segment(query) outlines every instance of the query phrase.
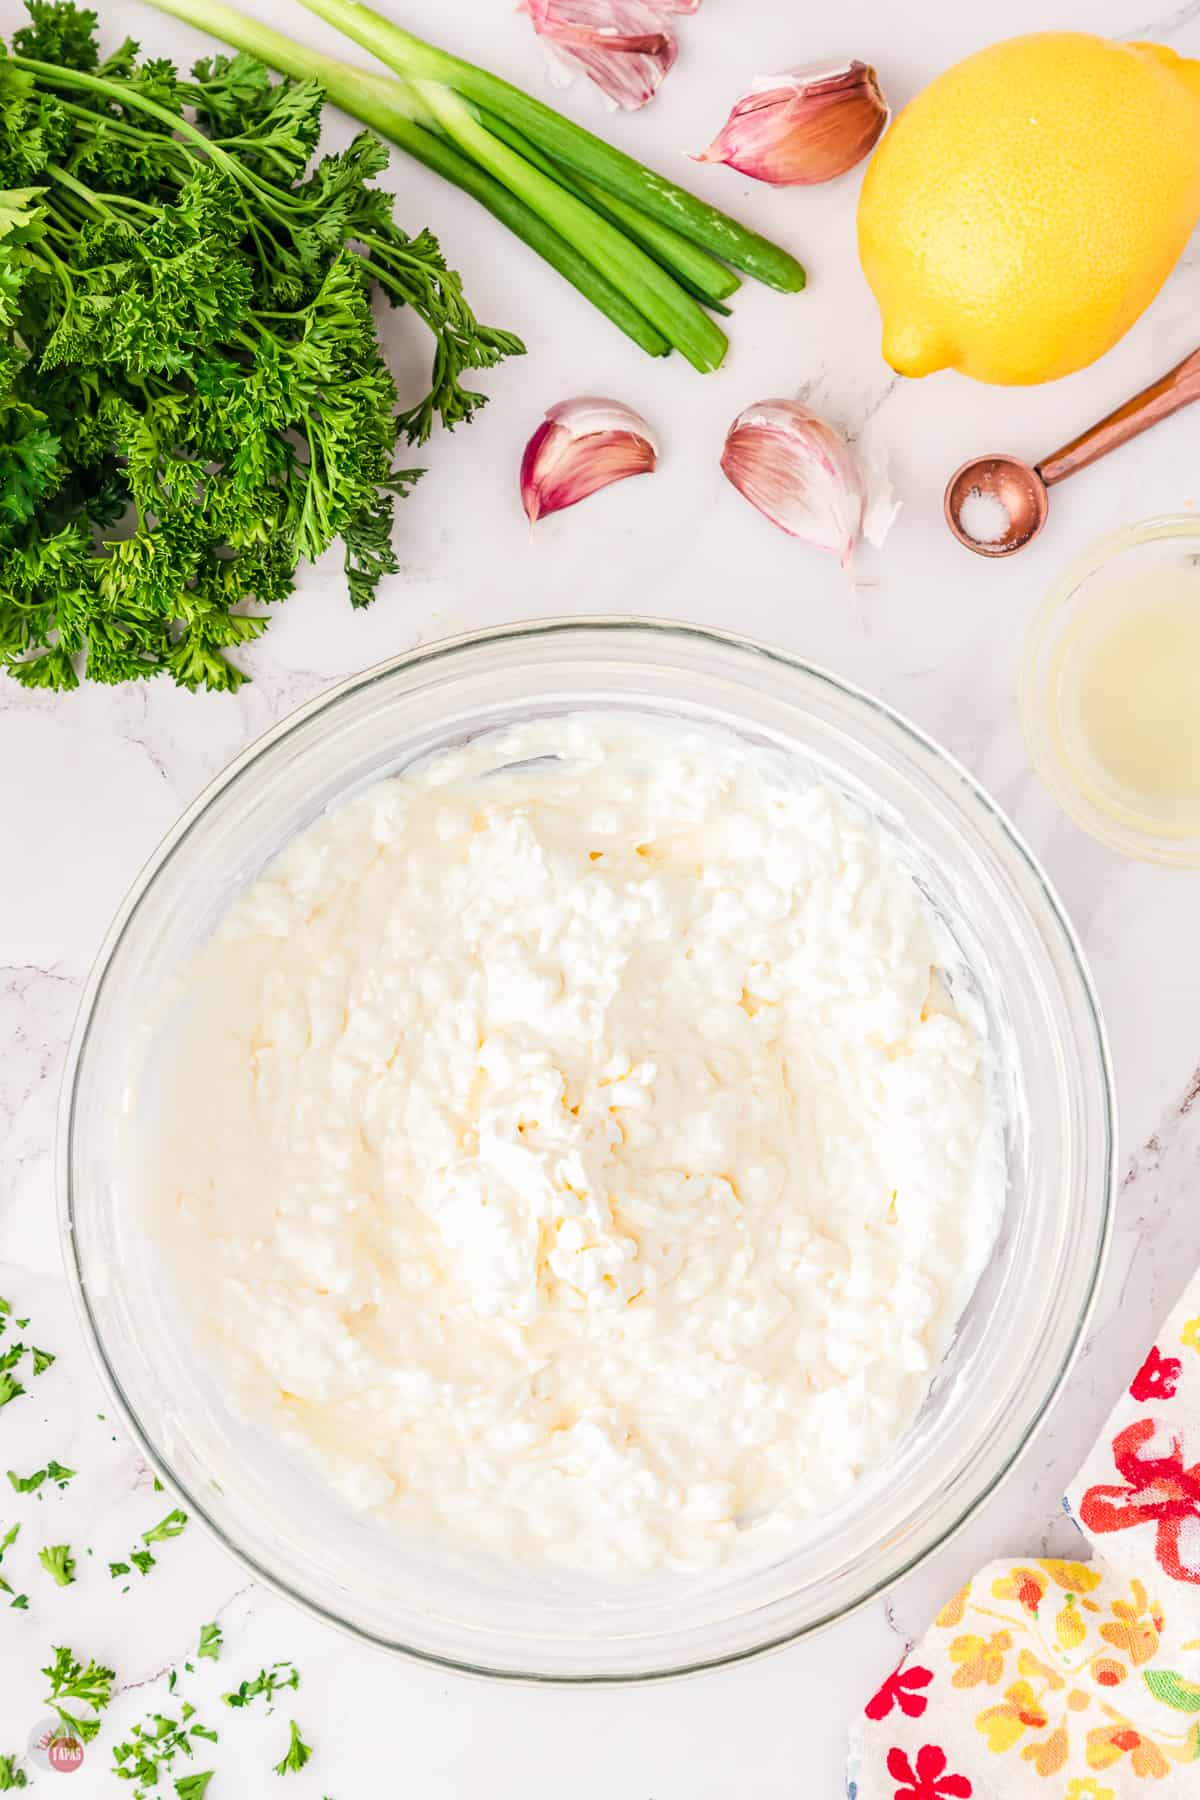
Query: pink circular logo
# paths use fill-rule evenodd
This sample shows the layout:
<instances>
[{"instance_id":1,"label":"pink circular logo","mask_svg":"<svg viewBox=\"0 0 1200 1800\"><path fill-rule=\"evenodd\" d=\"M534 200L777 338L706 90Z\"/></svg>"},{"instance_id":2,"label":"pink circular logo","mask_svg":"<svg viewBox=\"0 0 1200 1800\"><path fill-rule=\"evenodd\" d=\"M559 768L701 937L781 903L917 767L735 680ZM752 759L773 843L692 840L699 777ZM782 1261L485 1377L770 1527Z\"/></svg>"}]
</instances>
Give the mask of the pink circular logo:
<instances>
[{"instance_id":1,"label":"pink circular logo","mask_svg":"<svg viewBox=\"0 0 1200 1800\"><path fill-rule=\"evenodd\" d=\"M85 1754L84 1745L77 1736L70 1732L59 1718L50 1715L33 1727L29 1739L29 1754L35 1767L55 1772L72 1773L82 1766Z\"/></svg>"},{"instance_id":2,"label":"pink circular logo","mask_svg":"<svg viewBox=\"0 0 1200 1800\"><path fill-rule=\"evenodd\" d=\"M54 1737L46 1747L47 1759L51 1769L60 1772L74 1772L82 1765L84 1758L83 1744L75 1736Z\"/></svg>"}]
</instances>

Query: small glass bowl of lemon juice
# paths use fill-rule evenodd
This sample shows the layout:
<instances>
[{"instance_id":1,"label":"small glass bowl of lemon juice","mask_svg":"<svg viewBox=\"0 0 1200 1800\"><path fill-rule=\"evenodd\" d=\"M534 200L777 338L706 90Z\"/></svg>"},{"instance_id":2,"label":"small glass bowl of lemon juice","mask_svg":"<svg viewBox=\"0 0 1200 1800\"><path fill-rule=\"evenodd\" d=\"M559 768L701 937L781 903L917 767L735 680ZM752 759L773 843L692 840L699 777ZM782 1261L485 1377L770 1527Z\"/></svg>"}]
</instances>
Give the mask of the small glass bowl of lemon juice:
<instances>
[{"instance_id":1,"label":"small glass bowl of lemon juice","mask_svg":"<svg viewBox=\"0 0 1200 1800\"><path fill-rule=\"evenodd\" d=\"M1179 515L1151 520L1105 539L1086 553L1042 604L1027 641L1020 691L1022 722L1034 765L1063 808L1095 837L1128 855L1177 866L1200 867L1200 519Z\"/></svg>"}]
</instances>

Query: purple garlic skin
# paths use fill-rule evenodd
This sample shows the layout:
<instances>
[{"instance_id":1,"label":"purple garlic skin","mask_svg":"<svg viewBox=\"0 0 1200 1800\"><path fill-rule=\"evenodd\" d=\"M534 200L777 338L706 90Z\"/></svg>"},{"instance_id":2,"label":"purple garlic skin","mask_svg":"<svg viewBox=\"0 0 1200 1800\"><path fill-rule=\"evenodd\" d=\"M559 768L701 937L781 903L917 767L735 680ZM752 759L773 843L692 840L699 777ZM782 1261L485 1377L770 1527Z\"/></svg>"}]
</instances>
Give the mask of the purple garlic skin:
<instances>
[{"instance_id":1,"label":"purple garlic skin","mask_svg":"<svg viewBox=\"0 0 1200 1800\"><path fill-rule=\"evenodd\" d=\"M522 504L532 526L538 519L576 504L608 485L635 475L652 473L657 465L658 447L652 430L642 416L622 402L593 397L584 397L552 406L524 449L520 474Z\"/></svg>"}]
</instances>

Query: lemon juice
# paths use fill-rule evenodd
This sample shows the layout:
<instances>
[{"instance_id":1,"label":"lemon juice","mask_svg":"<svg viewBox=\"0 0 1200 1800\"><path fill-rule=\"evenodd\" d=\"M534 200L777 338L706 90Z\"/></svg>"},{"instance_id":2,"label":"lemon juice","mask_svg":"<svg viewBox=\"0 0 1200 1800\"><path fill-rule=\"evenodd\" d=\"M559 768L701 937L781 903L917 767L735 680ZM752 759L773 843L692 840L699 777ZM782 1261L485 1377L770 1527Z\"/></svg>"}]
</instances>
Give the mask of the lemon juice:
<instances>
[{"instance_id":1,"label":"lemon juice","mask_svg":"<svg viewBox=\"0 0 1200 1800\"><path fill-rule=\"evenodd\" d=\"M1173 837L1200 833L1200 556L1123 575L1093 589L1058 645L1056 680L1060 726L1068 754L1093 802L1137 827Z\"/></svg>"}]
</instances>

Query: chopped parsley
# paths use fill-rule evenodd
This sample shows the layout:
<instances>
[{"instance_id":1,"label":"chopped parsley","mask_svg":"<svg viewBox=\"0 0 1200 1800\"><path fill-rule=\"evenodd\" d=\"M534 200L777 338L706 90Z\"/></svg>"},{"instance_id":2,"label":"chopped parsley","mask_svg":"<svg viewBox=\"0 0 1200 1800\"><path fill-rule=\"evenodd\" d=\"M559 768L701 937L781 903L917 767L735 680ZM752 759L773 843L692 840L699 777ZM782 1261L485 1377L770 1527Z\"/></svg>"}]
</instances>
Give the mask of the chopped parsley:
<instances>
[{"instance_id":1,"label":"chopped parsley","mask_svg":"<svg viewBox=\"0 0 1200 1800\"><path fill-rule=\"evenodd\" d=\"M128 1738L113 1748L113 1773L121 1780L136 1781L135 1800L141 1800L146 1788L156 1786L163 1771L168 1770L177 1755L193 1757L192 1737L199 1737L215 1742L218 1734L198 1724L188 1724L196 1709L186 1704L179 1721L153 1712L143 1723L133 1727ZM212 1772L202 1775L175 1782L177 1793L202 1795ZM184 1784L187 1780L200 1781L200 1786L189 1789Z\"/></svg>"},{"instance_id":2,"label":"chopped parsley","mask_svg":"<svg viewBox=\"0 0 1200 1800\"><path fill-rule=\"evenodd\" d=\"M188 1515L180 1509L176 1508L166 1515L158 1524L141 1535L143 1543L148 1544L176 1537L181 1534L188 1522Z\"/></svg>"},{"instance_id":3,"label":"chopped parsley","mask_svg":"<svg viewBox=\"0 0 1200 1800\"><path fill-rule=\"evenodd\" d=\"M65 1726L84 1743L92 1741L99 1731L99 1720L82 1718L67 1710L65 1702L87 1705L99 1713L111 1702L114 1671L92 1659L84 1666L68 1647L54 1647L54 1663L41 1670L50 1681L51 1689L45 1703L53 1709Z\"/></svg>"},{"instance_id":4,"label":"chopped parsley","mask_svg":"<svg viewBox=\"0 0 1200 1800\"><path fill-rule=\"evenodd\" d=\"M0 1755L0 1792L26 1788L28 1784L26 1773L17 1767L17 1760L15 1756L7 1755Z\"/></svg>"},{"instance_id":5,"label":"chopped parsley","mask_svg":"<svg viewBox=\"0 0 1200 1800\"><path fill-rule=\"evenodd\" d=\"M2 1562L5 1552L17 1539L20 1529L20 1522L12 1526L0 1541L0 1562ZM10 1601L10 1608L26 1610L28 1606L27 1595L19 1594ZM0 1593L13 1594L12 1585L0 1575Z\"/></svg>"},{"instance_id":6,"label":"chopped parsley","mask_svg":"<svg viewBox=\"0 0 1200 1800\"><path fill-rule=\"evenodd\" d=\"M28 1347L19 1340L0 1356L0 1408L27 1391L13 1373L25 1355L31 1356L34 1376L40 1375L56 1360L53 1354L36 1347ZM24 1331L30 1324L29 1318L14 1318L9 1300L0 1298L0 1336L5 1331L10 1319L17 1329Z\"/></svg>"},{"instance_id":7,"label":"chopped parsley","mask_svg":"<svg viewBox=\"0 0 1200 1800\"><path fill-rule=\"evenodd\" d=\"M302 1740L297 1723L293 1719L290 1723L290 1738L288 1748L280 1762L274 1766L276 1774L283 1775L289 1772L298 1772L306 1765L312 1754L311 1747Z\"/></svg>"},{"instance_id":8,"label":"chopped parsley","mask_svg":"<svg viewBox=\"0 0 1200 1800\"><path fill-rule=\"evenodd\" d=\"M15 1492L19 1494L26 1494L36 1492L46 1480L56 1482L60 1489L64 1489L69 1481L74 1478L76 1472L51 1459L45 1467L34 1471L29 1476L23 1477L19 1476L11 1469L7 1471L7 1477Z\"/></svg>"},{"instance_id":9,"label":"chopped parsley","mask_svg":"<svg viewBox=\"0 0 1200 1800\"><path fill-rule=\"evenodd\" d=\"M180 1800L202 1800L209 1783L213 1777L213 1770L186 1776L175 1781L175 1791Z\"/></svg>"},{"instance_id":10,"label":"chopped parsley","mask_svg":"<svg viewBox=\"0 0 1200 1800\"><path fill-rule=\"evenodd\" d=\"M217 1661L223 1644L221 1627L215 1622L202 1625L199 1638L199 1644L197 1654L198 1658L206 1658Z\"/></svg>"},{"instance_id":11,"label":"chopped parsley","mask_svg":"<svg viewBox=\"0 0 1200 1800\"><path fill-rule=\"evenodd\" d=\"M38 1560L59 1586L64 1587L74 1582L76 1565L67 1543L44 1547L38 1554Z\"/></svg>"},{"instance_id":12,"label":"chopped parsley","mask_svg":"<svg viewBox=\"0 0 1200 1800\"><path fill-rule=\"evenodd\" d=\"M286 1661L273 1664L270 1670L262 1669L252 1681L243 1680L236 1690L223 1696L225 1703L231 1707L243 1708L261 1695L271 1702L278 1691L298 1688L300 1681L299 1674L294 1665ZM288 1671L283 1674L276 1671Z\"/></svg>"},{"instance_id":13,"label":"chopped parsley","mask_svg":"<svg viewBox=\"0 0 1200 1800\"><path fill-rule=\"evenodd\" d=\"M176 1507L157 1524L142 1534L142 1543L146 1545L176 1537L185 1529L189 1515ZM130 1550L127 1561L109 1562L110 1575L115 1579L130 1572L131 1566L136 1567L144 1578L156 1564L156 1559L148 1548Z\"/></svg>"}]
</instances>

